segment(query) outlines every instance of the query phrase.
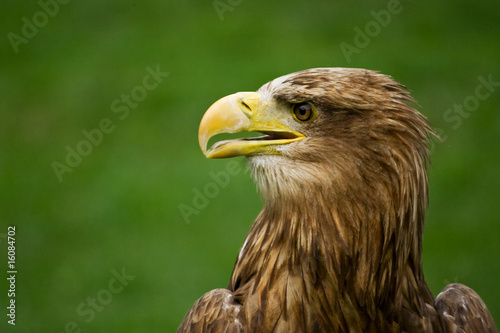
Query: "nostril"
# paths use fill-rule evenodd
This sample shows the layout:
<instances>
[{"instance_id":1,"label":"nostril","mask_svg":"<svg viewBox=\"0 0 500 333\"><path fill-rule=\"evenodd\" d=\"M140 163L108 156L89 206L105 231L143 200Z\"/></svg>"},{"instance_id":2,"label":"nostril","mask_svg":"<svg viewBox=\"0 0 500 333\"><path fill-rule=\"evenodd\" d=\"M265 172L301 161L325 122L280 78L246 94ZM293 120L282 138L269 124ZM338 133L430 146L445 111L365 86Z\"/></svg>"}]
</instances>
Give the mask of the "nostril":
<instances>
[{"instance_id":1,"label":"nostril","mask_svg":"<svg viewBox=\"0 0 500 333\"><path fill-rule=\"evenodd\" d=\"M241 103L245 109L249 112L250 112L252 111L249 105L242 100Z\"/></svg>"},{"instance_id":2,"label":"nostril","mask_svg":"<svg viewBox=\"0 0 500 333\"><path fill-rule=\"evenodd\" d=\"M259 111L259 101L258 94L254 92L238 92L240 93L236 93L235 100L236 98L235 102L239 104L239 109L240 107L241 111L247 115L247 117L251 117L254 114Z\"/></svg>"}]
</instances>

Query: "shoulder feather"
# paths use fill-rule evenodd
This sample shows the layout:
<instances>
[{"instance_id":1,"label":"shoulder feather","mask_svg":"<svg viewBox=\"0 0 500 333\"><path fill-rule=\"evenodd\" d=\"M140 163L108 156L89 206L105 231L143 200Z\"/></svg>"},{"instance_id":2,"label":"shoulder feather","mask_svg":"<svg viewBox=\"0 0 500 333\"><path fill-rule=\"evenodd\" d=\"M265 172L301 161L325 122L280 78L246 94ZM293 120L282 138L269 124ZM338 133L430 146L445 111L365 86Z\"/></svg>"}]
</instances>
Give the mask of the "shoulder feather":
<instances>
[{"instance_id":1,"label":"shoulder feather","mask_svg":"<svg viewBox=\"0 0 500 333\"><path fill-rule=\"evenodd\" d=\"M210 333L243 333L241 325L237 317L240 310L241 306L233 297L232 293L226 289L215 289L207 293L197 300L185 317L177 332L178 333L199 333L203 332Z\"/></svg>"},{"instance_id":2,"label":"shoulder feather","mask_svg":"<svg viewBox=\"0 0 500 333\"><path fill-rule=\"evenodd\" d=\"M448 331L452 332L483 333L493 333L497 332L493 319L485 304L476 292L467 286L460 284L448 284L436 298L435 302L435 306L439 314L444 318Z\"/></svg>"}]
</instances>

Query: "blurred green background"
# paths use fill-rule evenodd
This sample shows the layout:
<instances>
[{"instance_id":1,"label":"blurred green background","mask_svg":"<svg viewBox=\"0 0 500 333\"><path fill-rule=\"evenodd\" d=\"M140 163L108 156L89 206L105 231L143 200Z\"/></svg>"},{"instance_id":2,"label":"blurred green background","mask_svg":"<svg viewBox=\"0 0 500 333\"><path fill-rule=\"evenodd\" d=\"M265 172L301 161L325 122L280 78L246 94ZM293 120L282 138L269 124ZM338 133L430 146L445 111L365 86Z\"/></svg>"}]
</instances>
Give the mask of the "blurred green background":
<instances>
[{"instance_id":1,"label":"blurred green background","mask_svg":"<svg viewBox=\"0 0 500 333\"><path fill-rule=\"evenodd\" d=\"M160 1L74 1L58 4L57 13L53 0L34 1L2 2L0 81L1 192L0 257L1 332L174 332L192 303L206 291L227 285L236 255L262 204L241 158L236 165L241 171L230 176L229 184L210 189L216 193L204 202L195 194L214 181L211 175L234 167L232 160L205 160L197 144L197 128L204 111L217 99L233 92L253 90L277 76L312 67L360 67L382 71L408 86L425 114L447 140L433 149L430 173L430 203L424 239L424 262L426 278L435 296L448 282L463 282L478 291L500 324L500 157L498 145L500 130L500 88L498 82L488 97L473 104L480 77L500 82L499 58L500 1L449 1L432 2L402 0L389 22L376 23L372 12L387 10L389 1ZM8 225L15 225L17 244L16 327L7 325L6 234ZM68 146L86 154L58 179L52 163L67 164ZM103 119L109 119L113 131L93 138L97 145L86 146L84 132L98 128ZM149 91L142 86L149 69L170 73L158 78L158 85ZM447 110L465 102L472 111L460 115ZM372 36L361 45L356 28L364 31L367 25ZM341 42L356 47L361 46L347 58L341 49ZM188 218L182 217L181 208L193 208ZM120 101L133 93L138 103ZM114 276L125 273L124 283ZM155 81L146 78L149 89Z\"/></svg>"}]
</instances>

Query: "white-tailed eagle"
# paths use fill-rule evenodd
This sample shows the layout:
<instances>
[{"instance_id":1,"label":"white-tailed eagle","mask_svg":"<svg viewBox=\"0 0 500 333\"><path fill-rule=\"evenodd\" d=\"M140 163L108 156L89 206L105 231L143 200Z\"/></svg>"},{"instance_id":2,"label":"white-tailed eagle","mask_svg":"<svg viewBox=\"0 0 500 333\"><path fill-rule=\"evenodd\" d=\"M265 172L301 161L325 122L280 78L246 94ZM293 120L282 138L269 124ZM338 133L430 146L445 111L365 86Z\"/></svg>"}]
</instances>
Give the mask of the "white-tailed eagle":
<instances>
[{"instance_id":1,"label":"white-tailed eagle","mask_svg":"<svg viewBox=\"0 0 500 333\"><path fill-rule=\"evenodd\" d=\"M428 195L427 161L429 136L435 135L426 118L411 106L414 101L404 86L387 76L370 70L338 68L317 68L290 74L267 83L256 92L241 92L222 98L209 108L200 123L199 140L204 154L210 158L246 156L263 198L264 206L251 228L237 258L228 287L211 291L202 296L188 312L178 332L427 332L496 332L495 324L483 301L473 290L461 284L450 284L434 299L425 281L422 266L422 238ZM208 140L219 133L261 132L264 136L217 142L207 149Z\"/></svg>"}]
</instances>

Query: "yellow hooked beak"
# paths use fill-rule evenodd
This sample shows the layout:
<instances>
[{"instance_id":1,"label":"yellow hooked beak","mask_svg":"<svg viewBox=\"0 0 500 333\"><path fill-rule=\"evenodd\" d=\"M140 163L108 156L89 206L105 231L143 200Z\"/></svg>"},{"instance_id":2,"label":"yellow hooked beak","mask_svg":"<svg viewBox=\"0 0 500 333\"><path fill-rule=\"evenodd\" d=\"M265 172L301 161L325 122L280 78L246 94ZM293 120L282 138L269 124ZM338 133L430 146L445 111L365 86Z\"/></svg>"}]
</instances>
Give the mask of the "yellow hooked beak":
<instances>
[{"instance_id":1,"label":"yellow hooked beak","mask_svg":"<svg viewBox=\"0 0 500 333\"><path fill-rule=\"evenodd\" d=\"M258 93L254 92L241 92L224 97L213 104L206 112L201 121L199 129L199 142L201 149L207 158L225 158L239 156L248 156L262 154L279 154L277 146L301 140L306 137L302 134L297 132L287 127L281 123L279 118L272 114L272 112L266 111L266 105L261 105ZM221 141L214 144L211 148L207 150L208 141L215 135L223 133L238 133L241 132L261 132L266 136L256 138L238 139Z\"/></svg>"}]
</instances>

